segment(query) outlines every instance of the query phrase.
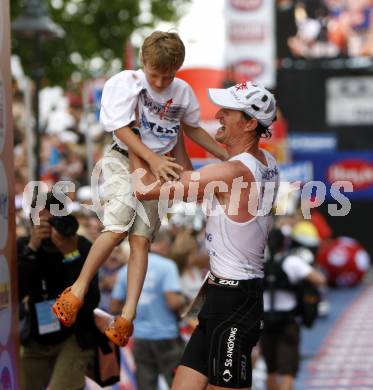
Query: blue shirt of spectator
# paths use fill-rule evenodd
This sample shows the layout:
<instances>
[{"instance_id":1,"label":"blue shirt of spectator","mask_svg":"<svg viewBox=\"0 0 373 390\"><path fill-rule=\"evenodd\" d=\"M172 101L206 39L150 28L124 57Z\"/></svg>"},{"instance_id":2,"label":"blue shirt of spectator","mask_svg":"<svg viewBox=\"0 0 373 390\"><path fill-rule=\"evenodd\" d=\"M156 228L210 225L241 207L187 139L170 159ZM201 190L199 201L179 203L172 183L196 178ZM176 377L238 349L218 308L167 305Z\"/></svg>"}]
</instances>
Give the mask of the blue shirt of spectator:
<instances>
[{"instance_id":1,"label":"blue shirt of spectator","mask_svg":"<svg viewBox=\"0 0 373 390\"><path fill-rule=\"evenodd\" d=\"M134 338L154 340L169 339L173 339L177 338L179 334L177 317L175 313L168 308L164 294L166 292L181 292L180 281L177 267L174 261L166 258L154 253L149 253L148 268L137 311L136 318L134 322ZM117 279L112 292L112 298L121 301L125 301L127 286L127 266L125 266L119 271Z\"/></svg>"}]
</instances>

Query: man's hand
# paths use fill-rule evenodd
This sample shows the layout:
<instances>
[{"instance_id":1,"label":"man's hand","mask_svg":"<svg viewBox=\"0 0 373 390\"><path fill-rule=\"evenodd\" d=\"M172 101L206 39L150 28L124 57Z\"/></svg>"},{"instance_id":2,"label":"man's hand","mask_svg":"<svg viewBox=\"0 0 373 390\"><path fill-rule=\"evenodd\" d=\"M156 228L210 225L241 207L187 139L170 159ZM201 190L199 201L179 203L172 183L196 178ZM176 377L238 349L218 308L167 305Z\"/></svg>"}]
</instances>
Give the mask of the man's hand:
<instances>
[{"instance_id":1,"label":"man's hand","mask_svg":"<svg viewBox=\"0 0 373 390\"><path fill-rule=\"evenodd\" d=\"M49 223L47 218L40 217L40 224L38 225L34 225L31 232L31 236L30 240L28 244L29 248L34 251L38 251L40 247L43 240L51 237L51 227Z\"/></svg>"},{"instance_id":2,"label":"man's hand","mask_svg":"<svg viewBox=\"0 0 373 390\"><path fill-rule=\"evenodd\" d=\"M174 162L176 158L165 156L161 156L154 154L148 163L151 170L156 179L159 180L163 179L165 181L175 180L179 179L179 174L178 176L177 170L182 171L184 167Z\"/></svg>"},{"instance_id":3,"label":"man's hand","mask_svg":"<svg viewBox=\"0 0 373 390\"><path fill-rule=\"evenodd\" d=\"M78 237L76 235L72 237L66 237L58 233L56 229L52 228L50 237L52 242L56 246L59 251L65 255L74 251L77 250L77 241Z\"/></svg>"}]
</instances>

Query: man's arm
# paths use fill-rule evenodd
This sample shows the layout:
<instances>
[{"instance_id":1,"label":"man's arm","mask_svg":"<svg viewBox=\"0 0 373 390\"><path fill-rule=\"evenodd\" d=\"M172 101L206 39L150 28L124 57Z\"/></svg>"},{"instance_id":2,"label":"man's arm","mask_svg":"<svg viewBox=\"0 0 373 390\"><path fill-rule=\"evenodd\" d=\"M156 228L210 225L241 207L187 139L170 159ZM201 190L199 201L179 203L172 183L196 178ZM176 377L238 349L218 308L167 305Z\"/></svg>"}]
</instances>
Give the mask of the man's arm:
<instances>
[{"instance_id":1,"label":"man's arm","mask_svg":"<svg viewBox=\"0 0 373 390\"><path fill-rule=\"evenodd\" d=\"M202 127L194 128L183 123L182 128L186 135L192 140L212 154L218 158L224 161L228 159L228 154L225 148L221 147Z\"/></svg>"},{"instance_id":2,"label":"man's arm","mask_svg":"<svg viewBox=\"0 0 373 390\"><path fill-rule=\"evenodd\" d=\"M211 164L196 171L186 171L181 173L179 181L168 183L162 183L156 180L154 176L149 172L149 168L147 163L129 150L129 154L133 172L132 176L133 186L136 196L140 200L148 200L159 199L162 195L166 195L171 199L177 196L181 198L180 200L191 202L199 200L205 195L220 192L229 192L232 186L233 180L240 177L248 180L248 171L242 163L238 161L228 161L215 164Z\"/></svg>"},{"instance_id":3,"label":"man's arm","mask_svg":"<svg viewBox=\"0 0 373 390\"><path fill-rule=\"evenodd\" d=\"M177 164L169 159L162 157L154 152L146 146L136 134L134 134L130 127L126 126L119 129L115 131L115 135L124 143L136 154L146 161L148 161L151 171L157 179L163 178L161 179L168 180L169 175L170 176L177 179L179 177L176 171L184 169L181 165Z\"/></svg>"}]
</instances>

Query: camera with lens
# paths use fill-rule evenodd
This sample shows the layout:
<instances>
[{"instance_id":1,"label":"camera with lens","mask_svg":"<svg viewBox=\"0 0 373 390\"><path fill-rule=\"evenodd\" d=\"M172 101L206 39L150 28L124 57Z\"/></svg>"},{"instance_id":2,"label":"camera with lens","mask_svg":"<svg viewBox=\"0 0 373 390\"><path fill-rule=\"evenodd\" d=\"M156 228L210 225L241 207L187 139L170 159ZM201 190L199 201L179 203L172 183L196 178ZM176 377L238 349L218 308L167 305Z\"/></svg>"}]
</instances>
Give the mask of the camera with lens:
<instances>
[{"instance_id":1,"label":"camera with lens","mask_svg":"<svg viewBox=\"0 0 373 390\"><path fill-rule=\"evenodd\" d=\"M79 223L75 217L71 215L66 215L68 216L55 216L51 217L48 221L51 226L56 229L58 233L65 237L71 237L75 236L79 227Z\"/></svg>"}]
</instances>

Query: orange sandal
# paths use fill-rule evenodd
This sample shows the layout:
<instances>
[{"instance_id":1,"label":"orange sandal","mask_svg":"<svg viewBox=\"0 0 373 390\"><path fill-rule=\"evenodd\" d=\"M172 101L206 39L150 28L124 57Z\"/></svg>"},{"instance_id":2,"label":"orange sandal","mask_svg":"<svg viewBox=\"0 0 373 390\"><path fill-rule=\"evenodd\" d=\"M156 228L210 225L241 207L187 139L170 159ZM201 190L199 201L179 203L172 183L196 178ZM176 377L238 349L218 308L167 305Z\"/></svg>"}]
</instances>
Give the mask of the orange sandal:
<instances>
[{"instance_id":1,"label":"orange sandal","mask_svg":"<svg viewBox=\"0 0 373 390\"><path fill-rule=\"evenodd\" d=\"M105 335L115 344L121 347L123 347L128 343L129 339L133 332L133 323L124 318L118 315L105 330Z\"/></svg>"},{"instance_id":2,"label":"orange sandal","mask_svg":"<svg viewBox=\"0 0 373 390\"><path fill-rule=\"evenodd\" d=\"M71 287L67 287L58 297L55 303L52 308L53 311L59 320L64 326L69 327L73 325L76 320L77 315L79 310L83 304L83 301L81 300L75 295L71 291Z\"/></svg>"}]
</instances>

